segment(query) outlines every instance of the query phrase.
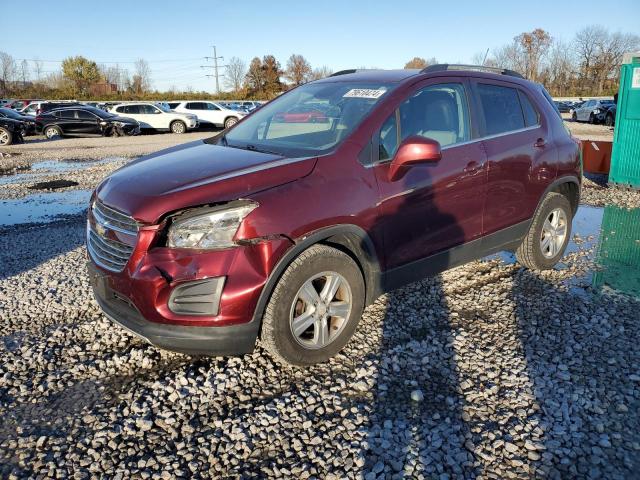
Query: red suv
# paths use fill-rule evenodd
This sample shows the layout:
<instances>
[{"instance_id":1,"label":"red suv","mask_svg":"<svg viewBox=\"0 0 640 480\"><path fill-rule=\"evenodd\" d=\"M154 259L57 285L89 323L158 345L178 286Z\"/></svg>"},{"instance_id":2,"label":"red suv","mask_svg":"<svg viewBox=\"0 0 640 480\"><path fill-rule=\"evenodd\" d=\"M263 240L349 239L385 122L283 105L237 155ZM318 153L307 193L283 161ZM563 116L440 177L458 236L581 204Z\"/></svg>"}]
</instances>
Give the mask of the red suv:
<instances>
[{"instance_id":1,"label":"red suv","mask_svg":"<svg viewBox=\"0 0 640 480\"><path fill-rule=\"evenodd\" d=\"M278 361L299 366L324 361L342 349L355 331L364 307L387 291L499 250L514 250L521 264L532 269L550 269L562 255L570 237L571 221L580 200L581 165L578 142L570 136L545 89L510 71L437 64L421 70L375 71L343 71L291 90L213 138L177 146L132 162L103 181L92 196L86 232L92 283L97 300L109 318L159 347L192 354L226 355L252 352L257 338ZM321 105L327 122L291 121L286 112Z\"/></svg>"}]
</instances>

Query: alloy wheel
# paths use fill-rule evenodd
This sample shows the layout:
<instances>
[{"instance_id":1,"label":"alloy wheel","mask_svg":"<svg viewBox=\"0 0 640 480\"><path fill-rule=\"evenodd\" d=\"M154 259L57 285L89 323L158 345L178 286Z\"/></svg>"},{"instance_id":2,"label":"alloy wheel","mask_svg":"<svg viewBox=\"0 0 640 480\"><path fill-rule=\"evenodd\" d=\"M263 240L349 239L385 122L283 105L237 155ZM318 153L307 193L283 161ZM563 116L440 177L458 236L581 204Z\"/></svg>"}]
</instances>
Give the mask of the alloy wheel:
<instances>
[{"instance_id":1,"label":"alloy wheel","mask_svg":"<svg viewBox=\"0 0 640 480\"><path fill-rule=\"evenodd\" d=\"M556 256L564 244L567 233L567 217L563 209L557 208L550 212L544 222L540 240L540 246L543 256L548 259Z\"/></svg>"},{"instance_id":2,"label":"alloy wheel","mask_svg":"<svg viewBox=\"0 0 640 480\"><path fill-rule=\"evenodd\" d=\"M321 349L337 339L347 323L353 305L351 287L343 276L335 272L324 272L314 276L306 281L297 293L290 310L290 329L297 343L308 349Z\"/></svg>"},{"instance_id":3,"label":"alloy wheel","mask_svg":"<svg viewBox=\"0 0 640 480\"><path fill-rule=\"evenodd\" d=\"M0 129L0 145L5 145L9 143L10 139L9 131L8 133L5 129Z\"/></svg>"}]
</instances>

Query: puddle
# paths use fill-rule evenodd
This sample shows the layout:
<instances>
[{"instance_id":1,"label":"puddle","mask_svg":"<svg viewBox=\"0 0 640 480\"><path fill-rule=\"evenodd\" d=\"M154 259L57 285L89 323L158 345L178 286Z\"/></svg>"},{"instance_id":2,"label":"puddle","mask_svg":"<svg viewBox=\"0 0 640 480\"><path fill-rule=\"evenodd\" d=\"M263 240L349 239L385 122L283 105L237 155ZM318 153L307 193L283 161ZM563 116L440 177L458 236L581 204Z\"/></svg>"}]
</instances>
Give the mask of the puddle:
<instances>
[{"instance_id":1,"label":"puddle","mask_svg":"<svg viewBox=\"0 0 640 480\"><path fill-rule=\"evenodd\" d=\"M55 160L48 160L34 163L7 174L0 176L0 186L10 184L14 184L31 183L48 174L82 170L90 168L95 166L114 162L127 160L126 158L120 157L109 157L99 160L83 160L79 159Z\"/></svg>"},{"instance_id":2,"label":"puddle","mask_svg":"<svg viewBox=\"0 0 640 480\"><path fill-rule=\"evenodd\" d=\"M578 296L586 294L583 287L590 286L598 290L607 289L626 293L640 298L640 209L629 210L613 206L602 207L580 206L573 220L572 235L566 253L592 250L596 269L583 278L572 279L569 286L571 291ZM489 260L497 258L508 264L515 263L515 255L506 251L485 258ZM560 261L555 268L559 270L567 268L567 263Z\"/></svg>"},{"instance_id":3,"label":"puddle","mask_svg":"<svg viewBox=\"0 0 640 480\"><path fill-rule=\"evenodd\" d=\"M73 190L71 191L52 193L41 193L32 195L18 199L4 200L0 200L0 226L15 225L25 223L35 223L48 222L59 216L79 213L87 208L91 194L91 190Z\"/></svg>"}]
</instances>

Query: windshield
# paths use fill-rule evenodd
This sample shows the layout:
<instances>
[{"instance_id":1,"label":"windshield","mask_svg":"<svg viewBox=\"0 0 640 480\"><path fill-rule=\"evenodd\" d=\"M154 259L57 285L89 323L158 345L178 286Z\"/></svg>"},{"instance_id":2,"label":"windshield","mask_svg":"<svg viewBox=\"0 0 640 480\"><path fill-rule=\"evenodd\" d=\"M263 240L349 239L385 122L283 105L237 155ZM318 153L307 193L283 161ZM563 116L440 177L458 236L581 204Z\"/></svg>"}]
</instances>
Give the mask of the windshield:
<instances>
[{"instance_id":1,"label":"windshield","mask_svg":"<svg viewBox=\"0 0 640 480\"><path fill-rule=\"evenodd\" d=\"M329 152L345 139L358 125L380 99L393 88L393 84L337 82L319 82L301 86L273 100L269 104L254 112L220 139L221 143L234 147L267 151L292 157L317 155Z\"/></svg>"},{"instance_id":2,"label":"windshield","mask_svg":"<svg viewBox=\"0 0 640 480\"><path fill-rule=\"evenodd\" d=\"M157 103L154 105L164 112L171 112L171 109L168 104L163 102L164 103Z\"/></svg>"}]
</instances>

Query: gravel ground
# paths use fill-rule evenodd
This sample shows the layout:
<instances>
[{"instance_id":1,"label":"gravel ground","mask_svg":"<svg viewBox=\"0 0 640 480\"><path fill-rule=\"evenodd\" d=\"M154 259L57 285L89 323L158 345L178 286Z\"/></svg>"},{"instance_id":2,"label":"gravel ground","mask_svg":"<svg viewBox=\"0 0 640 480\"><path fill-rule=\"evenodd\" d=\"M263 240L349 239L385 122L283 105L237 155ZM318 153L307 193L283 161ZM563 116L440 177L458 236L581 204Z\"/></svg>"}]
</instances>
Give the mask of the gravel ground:
<instances>
[{"instance_id":1,"label":"gravel ground","mask_svg":"<svg viewBox=\"0 0 640 480\"><path fill-rule=\"evenodd\" d=\"M279 367L261 350L240 358L192 358L155 349L105 320L92 298L85 271L83 214L41 225L23 225L0 229L0 478L367 478L637 478L640 467L640 328L640 300L609 290L595 290L592 285L594 238L575 238L577 250L567 256L557 270L534 274L505 259L477 261L380 297L364 314L355 336L344 351L329 363L304 370ZM614 190L596 188L603 179L594 178L584 200L597 204L617 203Z\"/></svg>"}]
</instances>

